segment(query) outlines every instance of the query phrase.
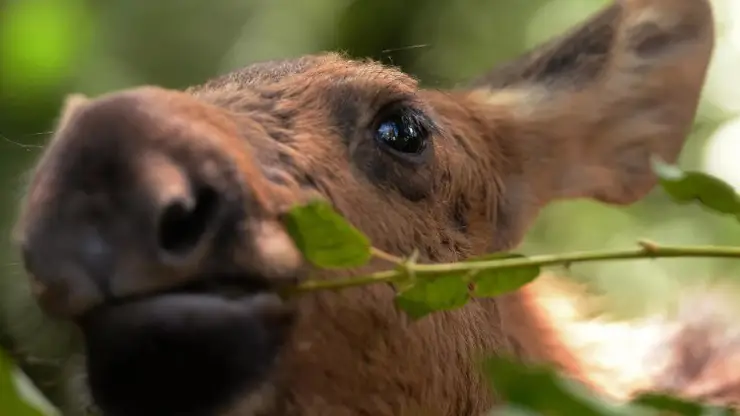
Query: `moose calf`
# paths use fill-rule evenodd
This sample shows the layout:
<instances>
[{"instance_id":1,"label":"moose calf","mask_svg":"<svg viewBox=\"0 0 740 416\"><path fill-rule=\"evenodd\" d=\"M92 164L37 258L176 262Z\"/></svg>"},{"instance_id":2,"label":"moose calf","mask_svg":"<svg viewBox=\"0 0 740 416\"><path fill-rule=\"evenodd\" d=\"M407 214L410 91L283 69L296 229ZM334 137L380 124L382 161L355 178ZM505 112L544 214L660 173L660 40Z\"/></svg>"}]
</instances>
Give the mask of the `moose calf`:
<instances>
[{"instance_id":1,"label":"moose calf","mask_svg":"<svg viewBox=\"0 0 740 416\"><path fill-rule=\"evenodd\" d=\"M435 314L411 323L393 306L394 288L378 285L281 301L276 289L300 280L310 270L279 222L289 207L318 197L327 200L379 248L401 256L419 250L419 262L455 262L474 255L515 248L543 205L563 198L590 198L622 206L644 197L657 183L648 163L652 154L675 162L691 127L713 46L713 18L708 0L619 0L567 34L475 80L466 87L445 91L420 89L412 76L371 61L353 61L334 53L257 64L180 92L146 85L92 99L70 96L54 135L37 164L21 210L15 236L40 306L51 316L75 322L84 333L87 379L94 402L108 416L171 415L483 415L497 403L477 369L478 358L487 353L507 353L528 361L550 362L600 392L625 399L639 389L661 388L658 374L625 374L627 361L639 366L639 354L623 347L618 361L599 354L604 349L579 347L578 333L589 324L576 322L556 303L573 299L562 286L545 277L508 296L475 300L462 309ZM634 332L604 332L596 345L621 345ZM323 273L325 279L389 266L378 262L355 271Z\"/></svg>"}]
</instances>

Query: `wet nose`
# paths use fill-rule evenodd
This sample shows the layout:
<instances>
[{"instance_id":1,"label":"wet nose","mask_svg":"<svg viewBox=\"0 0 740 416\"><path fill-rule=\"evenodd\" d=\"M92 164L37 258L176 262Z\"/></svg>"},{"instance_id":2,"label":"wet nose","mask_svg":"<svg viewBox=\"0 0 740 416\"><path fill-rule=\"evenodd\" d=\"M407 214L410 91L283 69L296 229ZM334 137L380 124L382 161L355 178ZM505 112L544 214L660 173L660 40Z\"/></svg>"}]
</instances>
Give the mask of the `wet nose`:
<instances>
[{"instance_id":1,"label":"wet nose","mask_svg":"<svg viewBox=\"0 0 740 416\"><path fill-rule=\"evenodd\" d=\"M213 187L205 185L195 185L189 178L185 169L174 162L160 157L150 157L145 170L149 174L147 180L150 184L150 190L153 224L152 236L155 243L159 261L164 264L174 266L190 263L207 242L207 235L215 228L218 196L217 192Z\"/></svg>"},{"instance_id":2,"label":"wet nose","mask_svg":"<svg viewBox=\"0 0 740 416\"><path fill-rule=\"evenodd\" d=\"M205 260L212 252L211 244L218 227L218 192L212 187L196 185L189 180L180 166L170 162L151 169L158 179L149 181L136 203L126 202L116 206L117 193L70 195L68 199L58 201L55 205L59 211L41 221L35 223L22 248L26 269L34 276L37 293L42 305L54 314L66 315L79 313L96 304L160 288L166 289L187 278L187 274L203 269Z\"/></svg>"},{"instance_id":3,"label":"wet nose","mask_svg":"<svg viewBox=\"0 0 740 416\"><path fill-rule=\"evenodd\" d=\"M53 139L52 148L39 163L21 215L20 238L26 270L33 276L40 303L54 314L73 315L110 300L169 288L184 283L194 274L209 272L217 262L214 241L223 227L225 185L202 171L200 164L192 162L203 155L189 156L184 152L155 145L158 138L141 130L141 126L151 121L114 100L100 104L75 118ZM167 130L159 126L155 131Z\"/></svg>"}]
</instances>

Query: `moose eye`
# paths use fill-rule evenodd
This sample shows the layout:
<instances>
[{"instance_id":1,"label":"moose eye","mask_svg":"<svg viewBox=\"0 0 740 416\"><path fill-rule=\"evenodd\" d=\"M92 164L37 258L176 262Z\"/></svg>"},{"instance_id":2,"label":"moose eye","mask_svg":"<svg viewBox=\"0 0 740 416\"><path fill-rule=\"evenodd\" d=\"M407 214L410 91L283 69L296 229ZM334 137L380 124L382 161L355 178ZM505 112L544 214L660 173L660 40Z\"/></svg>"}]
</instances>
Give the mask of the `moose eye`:
<instances>
[{"instance_id":1,"label":"moose eye","mask_svg":"<svg viewBox=\"0 0 740 416\"><path fill-rule=\"evenodd\" d=\"M378 142L394 151L405 154L413 155L417 155L423 152L427 145L428 137L428 130L415 118L413 114L393 114L384 118L378 125L375 134L375 138Z\"/></svg>"}]
</instances>

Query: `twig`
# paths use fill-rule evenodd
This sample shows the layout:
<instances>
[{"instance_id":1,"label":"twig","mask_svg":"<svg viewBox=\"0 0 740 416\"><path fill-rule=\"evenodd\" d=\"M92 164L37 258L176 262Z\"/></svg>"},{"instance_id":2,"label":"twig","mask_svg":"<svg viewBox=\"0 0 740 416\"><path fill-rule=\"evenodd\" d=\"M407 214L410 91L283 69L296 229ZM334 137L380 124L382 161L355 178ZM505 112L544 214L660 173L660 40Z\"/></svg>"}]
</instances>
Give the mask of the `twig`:
<instances>
[{"instance_id":1,"label":"twig","mask_svg":"<svg viewBox=\"0 0 740 416\"><path fill-rule=\"evenodd\" d=\"M381 250L371 246L371 253L374 257L399 265L404 263L404 259Z\"/></svg>"},{"instance_id":2,"label":"twig","mask_svg":"<svg viewBox=\"0 0 740 416\"><path fill-rule=\"evenodd\" d=\"M398 279L403 279L408 272L413 272L417 278L436 278L450 273L521 268L542 266L563 265L598 261L631 260L638 259L695 257L740 258L740 247L712 246L662 246L653 242L640 241L638 248L630 249L577 252L564 254L546 255L540 255L523 258L471 261L455 263L431 264L406 263L405 270L390 270L373 273L365 276L325 280L312 280L306 281L286 290L286 295L293 295L318 291L336 291L349 288L381 283L393 283Z\"/></svg>"}]
</instances>

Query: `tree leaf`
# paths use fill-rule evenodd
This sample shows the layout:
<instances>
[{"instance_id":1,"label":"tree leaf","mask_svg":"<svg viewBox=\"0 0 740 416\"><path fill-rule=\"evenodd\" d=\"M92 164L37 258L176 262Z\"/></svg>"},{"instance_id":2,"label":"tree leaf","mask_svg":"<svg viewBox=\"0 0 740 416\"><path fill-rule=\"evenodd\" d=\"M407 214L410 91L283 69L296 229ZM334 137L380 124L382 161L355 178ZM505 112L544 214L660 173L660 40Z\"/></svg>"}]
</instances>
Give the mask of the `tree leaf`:
<instances>
[{"instance_id":1,"label":"tree leaf","mask_svg":"<svg viewBox=\"0 0 740 416\"><path fill-rule=\"evenodd\" d=\"M297 247L310 262L319 267L326 268L341 268L362 266L368 262L371 256L371 246L367 237L348 222L327 203L322 201L314 201L305 205L293 207L283 218L285 226Z\"/></svg>"},{"instance_id":2,"label":"tree leaf","mask_svg":"<svg viewBox=\"0 0 740 416\"><path fill-rule=\"evenodd\" d=\"M452 310L463 306L470 300L470 288L466 277L470 272L457 272L433 279L426 278L422 275L408 287L400 291L396 298L397 305L414 319L419 319L433 312L441 310ZM516 290L535 279L540 273L540 268L536 266L498 270L481 270L475 273L473 280L474 285L473 294L480 297L489 297L501 295ZM494 253L475 257L465 260L469 262L499 259L524 258L521 254L509 253Z\"/></svg>"},{"instance_id":3,"label":"tree leaf","mask_svg":"<svg viewBox=\"0 0 740 416\"><path fill-rule=\"evenodd\" d=\"M26 400L20 393L17 387L15 371L17 371L15 366L5 352L0 349L0 415L25 416L44 416L44 413L30 404Z\"/></svg>"},{"instance_id":4,"label":"tree leaf","mask_svg":"<svg viewBox=\"0 0 740 416\"><path fill-rule=\"evenodd\" d=\"M648 408L658 410L667 411L677 415L688 416L731 416L736 414L732 410L708 405L662 394L650 393L645 393L633 399L632 403Z\"/></svg>"},{"instance_id":5,"label":"tree leaf","mask_svg":"<svg viewBox=\"0 0 740 416\"><path fill-rule=\"evenodd\" d=\"M732 410L707 405L661 394L643 394L627 404L620 404L604 400L584 386L570 379L561 376L553 367L544 365L528 365L503 357L491 357L484 362L484 372L496 394L502 397L507 404L505 410L514 412L504 413L495 410L491 415L506 414L534 414L550 416L660 416L669 414L676 416L728 416L735 415Z\"/></svg>"},{"instance_id":6,"label":"tree leaf","mask_svg":"<svg viewBox=\"0 0 740 416\"><path fill-rule=\"evenodd\" d=\"M467 283L458 275L449 275L433 279L418 279L409 287L398 293L396 297L396 304L410 316L414 319L419 319L433 312L443 310L452 310L463 306L469 301L469 289Z\"/></svg>"},{"instance_id":7,"label":"tree leaf","mask_svg":"<svg viewBox=\"0 0 740 416\"><path fill-rule=\"evenodd\" d=\"M540 416L540 414L536 412L526 409L511 405L507 405L503 407L496 407L493 411L489 412L487 416Z\"/></svg>"},{"instance_id":8,"label":"tree leaf","mask_svg":"<svg viewBox=\"0 0 740 416\"><path fill-rule=\"evenodd\" d=\"M492 297L497 296L514 291L531 282L539 276L540 272L540 266L530 266L528 267L493 270L481 270L476 273L473 278L474 287L473 294L479 297ZM500 259L525 258L523 255L514 253L496 253L467 260L468 261L478 261Z\"/></svg>"},{"instance_id":9,"label":"tree leaf","mask_svg":"<svg viewBox=\"0 0 740 416\"><path fill-rule=\"evenodd\" d=\"M491 357L484 362L484 371L496 394L504 399L508 403L521 409L549 416L635 416L649 414L635 408L631 408L604 401L591 393L583 386L569 379L560 377L555 370L543 365L524 365L503 357Z\"/></svg>"},{"instance_id":10,"label":"tree leaf","mask_svg":"<svg viewBox=\"0 0 740 416\"><path fill-rule=\"evenodd\" d=\"M652 166L662 187L674 200L680 203L686 203L697 201L705 207L716 212L740 216L740 198L732 186L717 178L700 172L685 171L674 165L667 164L656 158L652 158Z\"/></svg>"}]
</instances>

